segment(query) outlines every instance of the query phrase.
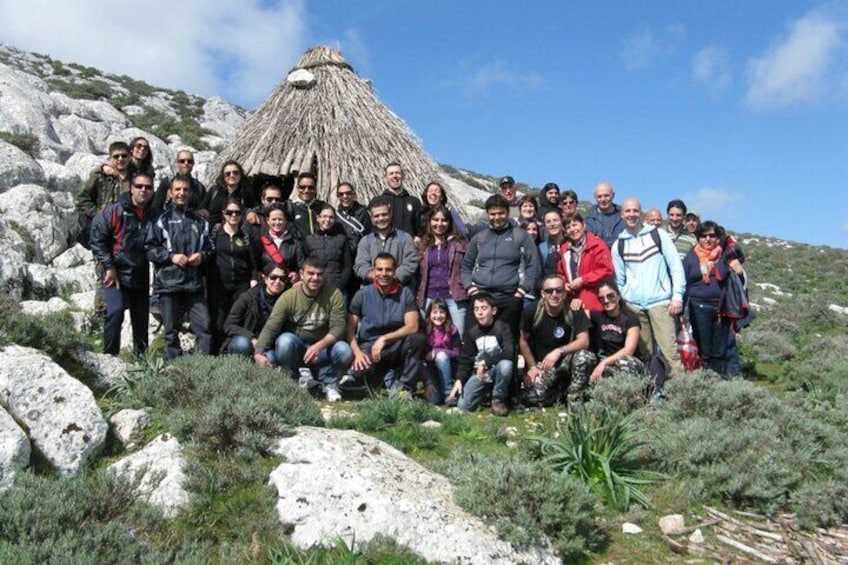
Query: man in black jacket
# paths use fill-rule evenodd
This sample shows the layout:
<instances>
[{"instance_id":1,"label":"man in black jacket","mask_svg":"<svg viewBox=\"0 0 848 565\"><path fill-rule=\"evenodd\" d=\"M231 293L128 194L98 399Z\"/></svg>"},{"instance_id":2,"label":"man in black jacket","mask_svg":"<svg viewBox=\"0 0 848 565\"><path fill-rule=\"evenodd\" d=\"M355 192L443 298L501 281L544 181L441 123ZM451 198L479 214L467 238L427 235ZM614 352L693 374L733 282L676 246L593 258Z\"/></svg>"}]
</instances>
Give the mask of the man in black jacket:
<instances>
[{"instance_id":1,"label":"man in black jacket","mask_svg":"<svg viewBox=\"0 0 848 565\"><path fill-rule=\"evenodd\" d=\"M385 177L387 188L381 197L390 197L394 227L407 233L414 237L419 231L419 225L421 213L421 203L418 197L411 194L403 187L404 173L401 164L394 162L387 165L385 169Z\"/></svg>"},{"instance_id":2,"label":"man in black jacket","mask_svg":"<svg viewBox=\"0 0 848 565\"><path fill-rule=\"evenodd\" d=\"M120 195L117 202L110 205L94 217L90 235L91 249L103 272L102 286L106 309L104 325L104 353L116 355L120 352L120 337L125 309L129 308L132 326L134 354L143 354L148 347L149 294L149 265L144 250L144 244L150 218L150 203L153 196L153 179L146 173L136 173L130 181L130 190Z\"/></svg>"},{"instance_id":3,"label":"man in black jacket","mask_svg":"<svg viewBox=\"0 0 848 565\"><path fill-rule=\"evenodd\" d=\"M195 161L192 151L185 149L178 152L175 162L178 174L186 176L190 179L192 186L192 195L189 204L190 209L198 209L206 193L206 188L204 184L192 176ZM153 198L151 205L151 211L154 216L161 214L170 203L168 196L168 192L170 185L170 179L166 177L161 180Z\"/></svg>"},{"instance_id":4,"label":"man in black jacket","mask_svg":"<svg viewBox=\"0 0 848 565\"><path fill-rule=\"evenodd\" d=\"M189 177L178 175L171 180L169 196L173 205L154 222L150 224L145 243L147 259L155 265L154 289L160 296L160 306L165 338L165 359L173 359L181 354L178 331L183 314L188 313L192 331L196 338L196 351L205 354L211 354L211 338L208 307L204 296L203 265L211 256L211 245L208 221L187 207L191 197L191 183Z\"/></svg>"}]
</instances>

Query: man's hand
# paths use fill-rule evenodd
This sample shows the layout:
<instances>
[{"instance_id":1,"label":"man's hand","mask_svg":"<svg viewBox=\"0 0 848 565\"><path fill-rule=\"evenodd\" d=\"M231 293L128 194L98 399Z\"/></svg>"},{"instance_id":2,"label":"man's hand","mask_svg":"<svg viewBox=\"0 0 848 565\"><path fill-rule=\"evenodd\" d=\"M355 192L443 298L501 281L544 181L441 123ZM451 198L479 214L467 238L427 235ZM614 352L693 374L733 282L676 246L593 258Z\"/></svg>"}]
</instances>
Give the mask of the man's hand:
<instances>
[{"instance_id":1,"label":"man's hand","mask_svg":"<svg viewBox=\"0 0 848 565\"><path fill-rule=\"evenodd\" d=\"M562 357L563 356L561 348L555 348L544 357L540 364L542 369L546 371L553 369Z\"/></svg>"},{"instance_id":2,"label":"man's hand","mask_svg":"<svg viewBox=\"0 0 848 565\"><path fill-rule=\"evenodd\" d=\"M583 287L583 282L582 277L578 277L566 284L566 289L571 292L579 290Z\"/></svg>"},{"instance_id":3,"label":"man's hand","mask_svg":"<svg viewBox=\"0 0 848 565\"><path fill-rule=\"evenodd\" d=\"M272 365L268 358L264 354L254 353L254 360L256 365L264 367L271 367Z\"/></svg>"},{"instance_id":4,"label":"man's hand","mask_svg":"<svg viewBox=\"0 0 848 565\"><path fill-rule=\"evenodd\" d=\"M533 385L538 379L542 373L541 369L535 366L529 368L525 374L524 384L529 387Z\"/></svg>"},{"instance_id":5,"label":"man's hand","mask_svg":"<svg viewBox=\"0 0 848 565\"><path fill-rule=\"evenodd\" d=\"M384 337L381 337L376 340L372 346L371 351L371 356L374 362L379 363L381 359L382 355L382 351L386 345L386 341Z\"/></svg>"},{"instance_id":6,"label":"man's hand","mask_svg":"<svg viewBox=\"0 0 848 565\"><path fill-rule=\"evenodd\" d=\"M306 365L310 365L314 363L317 359L320 353L323 351L324 347L318 343L315 343L308 347L304 355L303 360Z\"/></svg>"},{"instance_id":7,"label":"man's hand","mask_svg":"<svg viewBox=\"0 0 848 565\"><path fill-rule=\"evenodd\" d=\"M195 267L200 265L202 260L202 255L199 253L194 253L186 259L189 266Z\"/></svg>"},{"instance_id":8,"label":"man's hand","mask_svg":"<svg viewBox=\"0 0 848 565\"><path fill-rule=\"evenodd\" d=\"M606 366L605 361L601 360L598 364L593 371L590 376L590 383L594 385L598 383L602 376L604 370Z\"/></svg>"},{"instance_id":9,"label":"man's hand","mask_svg":"<svg viewBox=\"0 0 848 565\"><path fill-rule=\"evenodd\" d=\"M120 284L117 273L116 269L113 267L105 271L104 276L103 283L104 287L110 287L114 285L118 290L120 288Z\"/></svg>"},{"instance_id":10,"label":"man's hand","mask_svg":"<svg viewBox=\"0 0 848 565\"><path fill-rule=\"evenodd\" d=\"M448 399L458 399L461 395L463 390L463 386L461 381L457 380L454 384L449 395L448 394Z\"/></svg>"},{"instance_id":11,"label":"man's hand","mask_svg":"<svg viewBox=\"0 0 848 565\"><path fill-rule=\"evenodd\" d=\"M682 312L683 308L682 302L679 300L673 300L669 306L668 310L670 316L674 317L678 315Z\"/></svg>"},{"instance_id":12,"label":"man's hand","mask_svg":"<svg viewBox=\"0 0 848 565\"><path fill-rule=\"evenodd\" d=\"M260 223L259 216L255 211L251 210L247 212L247 213L245 218L246 222L252 225L257 225Z\"/></svg>"},{"instance_id":13,"label":"man's hand","mask_svg":"<svg viewBox=\"0 0 848 565\"><path fill-rule=\"evenodd\" d=\"M185 254L177 253L172 256L172 263L177 266L181 268L185 268L188 263L188 258Z\"/></svg>"},{"instance_id":14,"label":"man's hand","mask_svg":"<svg viewBox=\"0 0 848 565\"><path fill-rule=\"evenodd\" d=\"M355 371L365 371L371 368L372 364L371 360L363 351L359 350L358 352L354 352L354 360L352 366Z\"/></svg>"},{"instance_id":15,"label":"man's hand","mask_svg":"<svg viewBox=\"0 0 848 565\"><path fill-rule=\"evenodd\" d=\"M582 309L583 307L583 302L580 298L575 298L570 301L570 307L572 311L577 311Z\"/></svg>"}]
</instances>

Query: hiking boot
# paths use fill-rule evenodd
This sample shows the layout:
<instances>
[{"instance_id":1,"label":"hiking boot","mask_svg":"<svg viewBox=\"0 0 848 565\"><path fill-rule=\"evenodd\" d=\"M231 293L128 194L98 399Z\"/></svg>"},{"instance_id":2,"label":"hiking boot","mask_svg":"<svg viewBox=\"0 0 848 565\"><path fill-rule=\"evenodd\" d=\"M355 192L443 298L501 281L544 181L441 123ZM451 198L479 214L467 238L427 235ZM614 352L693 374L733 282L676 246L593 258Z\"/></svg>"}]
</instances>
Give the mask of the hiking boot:
<instances>
[{"instance_id":1,"label":"hiking boot","mask_svg":"<svg viewBox=\"0 0 848 565\"><path fill-rule=\"evenodd\" d=\"M324 393L327 401L332 402L337 402L341 400L342 396L336 383L332 383L324 386Z\"/></svg>"},{"instance_id":2,"label":"hiking boot","mask_svg":"<svg viewBox=\"0 0 848 565\"><path fill-rule=\"evenodd\" d=\"M491 411L493 415L500 417L505 417L509 415L510 411L509 407L504 400L500 399L492 399L491 406Z\"/></svg>"}]
</instances>

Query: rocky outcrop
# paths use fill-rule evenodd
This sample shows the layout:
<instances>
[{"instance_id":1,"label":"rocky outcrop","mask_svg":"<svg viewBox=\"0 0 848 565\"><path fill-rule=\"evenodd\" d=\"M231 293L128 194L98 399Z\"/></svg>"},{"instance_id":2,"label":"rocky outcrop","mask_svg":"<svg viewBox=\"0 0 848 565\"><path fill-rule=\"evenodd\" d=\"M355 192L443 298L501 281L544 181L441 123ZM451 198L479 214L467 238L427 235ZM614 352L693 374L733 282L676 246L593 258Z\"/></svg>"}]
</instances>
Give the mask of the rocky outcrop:
<instances>
[{"instance_id":1,"label":"rocky outcrop","mask_svg":"<svg viewBox=\"0 0 848 565\"><path fill-rule=\"evenodd\" d=\"M21 184L40 184L45 182L45 176L42 167L29 155L17 147L4 141L0 140L0 193L8 188Z\"/></svg>"},{"instance_id":2,"label":"rocky outcrop","mask_svg":"<svg viewBox=\"0 0 848 565\"><path fill-rule=\"evenodd\" d=\"M125 409L121 410L109 417L109 422L116 438L128 449L134 445L133 441L149 423L151 418L152 412L152 408L145 408L143 409Z\"/></svg>"},{"instance_id":3,"label":"rocky outcrop","mask_svg":"<svg viewBox=\"0 0 848 565\"><path fill-rule=\"evenodd\" d=\"M189 495L184 488L185 476L184 470L185 460L182 447L175 438L162 433L141 450L120 460L108 468L132 480L139 479L137 489L142 493L145 500L161 509L166 517L172 517L189 502Z\"/></svg>"},{"instance_id":4,"label":"rocky outcrop","mask_svg":"<svg viewBox=\"0 0 848 565\"><path fill-rule=\"evenodd\" d=\"M281 521L290 532L292 542L301 547L310 547L317 544L332 545L339 537L351 545L368 541L379 535L388 537L430 561L489 564L496 563L560 563L551 551L539 548L532 552L519 553L499 538L485 523L462 510L452 501L452 488L447 479L427 469L381 441L354 431L299 427L294 436L279 440L276 452L287 460L271 473L270 481L278 490L277 512Z\"/></svg>"},{"instance_id":5,"label":"rocky outcrop","mask_svg":"<svg viewBox=\"0 0 848 565\"><path fill-rule=\"evenodd\" d=\"M101 413L90 390L45 355L34 349L8 345L0 354L0 404L19 422L26 428L33 446L59 475L72 476L79 472L97 453L105 443L108 426Z\"/></svg>"},{"instance_id":6,"label":"rocky outcrop","mask_svg":"<svg viewBox=\"0 0 848 565\"><path fill-rule=\"evenodd\" d=\"M5 410L0 408L0 493L13 485L15 473L29 465L31 447L25 433Z\"/></svg>"},{"instance_id":7,"label":"rocky outcrop","mask_svg":"<svg viewBox=\"0 0 848 565\"><path fill-rule=\"evenodd\" d=\"M51 194L44 187L34 184L20 184L0 194L0 213L9 218L15 218L19 226L29 234L33 245L33 259L37 262L44 264L49 262L67 249L70 237L70 226L76 219L72 197L67 193L56 192Z\"/></svg>"}]
</instances>

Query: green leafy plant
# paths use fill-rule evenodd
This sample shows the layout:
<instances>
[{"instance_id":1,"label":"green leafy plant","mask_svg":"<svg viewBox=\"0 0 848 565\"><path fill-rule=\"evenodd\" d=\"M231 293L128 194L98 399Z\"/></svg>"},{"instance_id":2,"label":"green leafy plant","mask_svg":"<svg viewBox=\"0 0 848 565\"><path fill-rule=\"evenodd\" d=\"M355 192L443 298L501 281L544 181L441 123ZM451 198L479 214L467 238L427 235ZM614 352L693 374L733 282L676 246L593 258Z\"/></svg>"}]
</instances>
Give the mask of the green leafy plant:
<instances>
[{"instance_id":1,"label":"green leafy plant","mask_svg":"<svg viewBox=\"0 0 848 565\"><path fill-rule=\"evenodd\" d=\"M564 424L557 423L556 432L548 436L537 436L529 438L531 453L556 471L576 477L615 508L625 511L629 508L631 500L646 508L650 507L650 502L640 487L662 481L665 477L659 473L645 469L646 459L639 454L648 444L639 437L643 434L636 426L633 415L621 416L608 408L591 409L582 406L572 413Z\"/></svg>"}]
</instances>

